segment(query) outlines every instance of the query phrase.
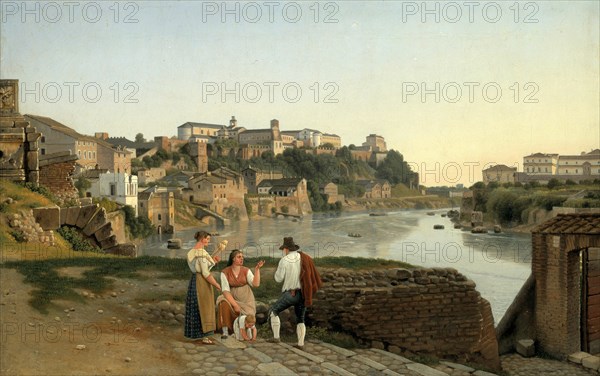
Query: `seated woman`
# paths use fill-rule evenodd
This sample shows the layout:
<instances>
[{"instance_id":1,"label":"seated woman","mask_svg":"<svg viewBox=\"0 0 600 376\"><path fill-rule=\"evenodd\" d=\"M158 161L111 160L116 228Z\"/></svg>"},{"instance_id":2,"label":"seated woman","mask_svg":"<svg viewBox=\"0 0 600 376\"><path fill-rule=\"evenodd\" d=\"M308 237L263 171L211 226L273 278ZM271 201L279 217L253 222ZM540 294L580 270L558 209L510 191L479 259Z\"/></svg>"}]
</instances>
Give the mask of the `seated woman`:
<instances>
[{"instance_id":1,"label":"seated woman","mask_svg":"<svg viewBox=\"0 0 600 376\"><path fill-rule=\"evenodd\" d=\"M240 314L247 315L256 315L256 305L254 295L251 288L260 286L260 268L264 265L264 261L259 261L254 269L254 273L248 268L243 266L244 256L242 252L236 249L231 252L227 265L221 272L221 286L222 294L217 298L218 316L217 329L222 328L224 339L233 331L233 322Z\"/></svg>"}]
</instances>

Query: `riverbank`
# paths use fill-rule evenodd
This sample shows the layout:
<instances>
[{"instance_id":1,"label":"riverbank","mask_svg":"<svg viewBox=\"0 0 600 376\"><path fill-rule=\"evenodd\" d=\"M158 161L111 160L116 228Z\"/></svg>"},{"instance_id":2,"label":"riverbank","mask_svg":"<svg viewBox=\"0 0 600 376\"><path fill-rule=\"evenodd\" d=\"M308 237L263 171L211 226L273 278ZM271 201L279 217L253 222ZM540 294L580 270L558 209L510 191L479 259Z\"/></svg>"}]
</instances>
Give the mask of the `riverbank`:
<instances>
[{"instance_id":1,"label":"riverbank","mask_svg":"<svg viewBox=\"0 0 600 376\"><path fill-rule=\"evenodd\" d=\"M434 195L428 195L424 196L415 196L396 198L377 199L361 198L346 199L342 209L349 211L358 211L394 209L437 209L448 208L452 206L452 202L447 198Z\"/></svg>"}]
</instances>

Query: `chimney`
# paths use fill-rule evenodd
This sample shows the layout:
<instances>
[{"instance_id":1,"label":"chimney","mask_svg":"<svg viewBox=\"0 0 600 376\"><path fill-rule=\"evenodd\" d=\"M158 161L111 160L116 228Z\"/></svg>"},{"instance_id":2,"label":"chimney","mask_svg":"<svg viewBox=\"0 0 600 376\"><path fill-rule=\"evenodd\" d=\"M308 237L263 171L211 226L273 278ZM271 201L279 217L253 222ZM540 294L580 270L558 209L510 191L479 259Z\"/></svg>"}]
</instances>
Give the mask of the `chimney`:
<instances>
[{"instance_id":1,"label":"chimney","mask_svg":"<svg viewBox=\"0 0 600 376\"><path fill-rule=\"evenodd\" d=\"M235 117L236 116L232 116L231 120L230 121L230 128L235 128L237 125L237 121Z\"/></svg>"}]
</instances>

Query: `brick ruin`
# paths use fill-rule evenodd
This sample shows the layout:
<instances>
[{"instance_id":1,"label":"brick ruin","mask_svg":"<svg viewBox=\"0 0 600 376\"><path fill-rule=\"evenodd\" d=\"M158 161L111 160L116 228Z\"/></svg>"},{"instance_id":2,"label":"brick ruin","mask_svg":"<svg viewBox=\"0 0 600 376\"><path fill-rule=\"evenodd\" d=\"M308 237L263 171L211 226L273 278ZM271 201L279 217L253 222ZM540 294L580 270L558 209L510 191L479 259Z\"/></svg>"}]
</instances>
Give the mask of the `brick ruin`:
<instances>
[{"instance_id":1,"label":"brick ruin","mask_svg":"<svg viewBox=\"0 0 600 376\"><path fill-rule=\"evenodd\" d=\"M492 312L490 305L475 288L475 283L452 268L414 269L394 269L382 271L347 272L343 271L329 272L322 276L325 286L318 293L309 317L318 326L353 334L372 346L400 354L411 353L435 356L456 361L477 363L494 370L500 370L500 362Z\"/></svg>"},{"instance_id":2,"label":"brick ruin","mask_svg":"<svg viewBox=\"0 0 600 376\"><path fill-rule=\"evenodd\" d=\"M561 214L542 224L532 231L532 274L535 279L535 311L534 315L535 337L538 350L559 358L565 358L572 353L583 351L594 354L600 352L600 214Z\"/></svg>"},{"instance_id":3,"label":"brick ruin","mask_svg":"<svg viewBox=\"0 0 600 376\"><path fill-rule=\"evenodd\" d=\"M78 158L77 155L71 154L69 150L46 155L40 156L39 161L39 184L45 186L53 193L60 203L75 202L79 199L79 194L74 184L73 177L75 170L75 165Z\"/></svg>"}]
</instances>

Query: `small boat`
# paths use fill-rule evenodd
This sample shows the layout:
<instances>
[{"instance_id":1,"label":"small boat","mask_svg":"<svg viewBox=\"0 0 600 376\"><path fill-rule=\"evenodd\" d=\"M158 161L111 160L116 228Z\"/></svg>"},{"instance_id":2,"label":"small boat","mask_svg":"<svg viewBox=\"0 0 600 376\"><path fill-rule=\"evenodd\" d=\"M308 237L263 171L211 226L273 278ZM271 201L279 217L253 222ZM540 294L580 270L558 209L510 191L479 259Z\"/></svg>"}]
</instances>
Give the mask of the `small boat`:
<instances>
[{"instance_id":1,"label":"small boat","mask_svg":"<svg viewBox=\"0 0 600 376\"><path fill-rule=\"evenodd\" d=\"M443 229L445 228L444 225L438 224L437 224L433 226L433 229Z\"/></svg>"},{"instance_id":2,"label":"small boat","mask_svg":"<svg viewBox=\"0 0 600 376\"><path fill-rule=\"evenodd\" d=\"M434 212L427 212L427 215L432 216L436 215L435 214Z\"/></svg>"},{"instance_id":3,"label":"small boat","mask_svg":"<svg viewBox=\"0 0 600 376\"><path fill-rule=\"evenodd\" d=\"M350 237L354 237L358 238L363 236L362 235L358 233L349 233L348 236Z\"/></svg>"},{"instance_id":4,"label":"small boat","mask_svg":"<svg viewBox=\"0 0 600 376\"><path fill-rule=\"evenodd\" d=\"M369 216L387 216L387 213L370 213Z\"/></svg>"}]
</instances>

